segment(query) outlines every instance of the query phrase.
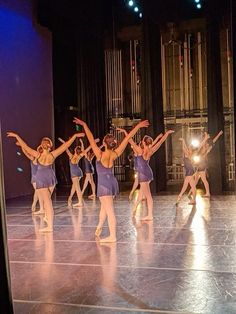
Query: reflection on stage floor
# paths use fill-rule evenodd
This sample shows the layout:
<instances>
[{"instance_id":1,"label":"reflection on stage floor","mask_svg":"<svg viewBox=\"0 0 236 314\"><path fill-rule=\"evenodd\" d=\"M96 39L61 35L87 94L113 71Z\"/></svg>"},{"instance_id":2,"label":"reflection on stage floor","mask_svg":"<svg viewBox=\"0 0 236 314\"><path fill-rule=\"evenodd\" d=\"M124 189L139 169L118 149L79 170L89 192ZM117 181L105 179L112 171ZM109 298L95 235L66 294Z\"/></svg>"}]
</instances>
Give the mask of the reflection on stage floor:
<instances>
[{"instance_id":1,"label":"reflection on stage floor","mask_svg":"<svg viewBox=\"0 0 236 314\"><path fill-rule=\"evenodd\" d=\"M210 201L198 195L196 207L188 205L187 197L176 208L175 203L176 195L154 196L154 220L150 222L143 222L139 219L146 214L145 202L139 207L135 220L131 216L132 205L125 194L115 200L115 208L117 220L117 243L101 244L95 241L94 235L99 213L99 201L85 200L84 208L67 209L67 195L55 197L53 202L55 211L54 232L42 234L37 231L44 223L42 215L32 215L30 198L7 201L7 217L10 263L15 314L39 313L53 313L57 314L84 313L202 313L216 314L236 313L236 196L213 196ZM103 230L102 236L108 235L107 223Z\"/></svg>"}]
</instances>

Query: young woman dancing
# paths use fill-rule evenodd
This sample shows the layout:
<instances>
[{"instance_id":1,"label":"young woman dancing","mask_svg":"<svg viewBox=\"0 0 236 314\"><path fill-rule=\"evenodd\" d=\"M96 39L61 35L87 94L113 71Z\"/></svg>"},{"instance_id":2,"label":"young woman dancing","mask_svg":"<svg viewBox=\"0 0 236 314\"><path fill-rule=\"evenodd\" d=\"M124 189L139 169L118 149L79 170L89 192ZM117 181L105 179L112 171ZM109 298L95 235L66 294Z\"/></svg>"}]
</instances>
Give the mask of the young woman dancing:
<instances>
[{"instance_id":1,"label":"young woman dancing","mask_svg":"<svg viewBox=\"0 0 236 314\"><path fill-rule=\"evenodd\" d=\"M37 159L38 167L35 177L36 185L38 196L42 199L46 217L47 221L47 227L38 230L41 232L53 232L53 222L54 214L52 202L51 197L51 193L50 189L53 189L56 183L56 178L52 166L56 158L66 150L74 141L78 137L83 137L85 133L78 133L73 135L70 140L69 140L56 149L52 151L52 142L48 137L43 138L40 145L42 147L42 151L40 154L38 151L31 148L24 142L18 134L12 132L8 132L7 135L9 137L14 137L22 148L30 155Z\"/></svg>"},{"instance_id":2,"label":"young woman dancing","mask_svg":"<svg viewBox=\"0 0 236 314\"><path fill-rule=\"evenodd\" d=\"M140 188L139 194L137 200L134 205L132 212L133 217L135 217L136 212L138 204L144 199L147 201L148 213L142 220L153 220L153 200L150 189L150 183L153 179L153 173L151 168L149 164L150 157L161 147L162 143L164 143L168 136L175 131L169 130L161 137L162 134L158 135L158 139L153 146L153 139L149 136L144 136L140 145L137 145L131 138L130 142L137 157L137 167L138 177Z\"/></svg>"},{"instance_id":3,"label":"young woman dancing","mask_svg":"<svg viewBox=\"0 0 236 314\"><path fill-rule=\"evenodd\" d=\"M94 157L95 156L91 150L89 150L85 155L83 161L84 161L84 165L85 179L82 190L82 195L83 195L89 183L90 185L92 190L92 194L87 197L90 199L95 199L96 197L95 188L95 184L93 178L94 172L94 168L92 162L92 161Z\"/></svg>"},{"instance_id":4,"label":"young woman dancing","mask_svg":"<svg viewBox=\"0 0 236 314\"><path fill-rule=\"evenodd\" d=\"M183 195L187 189L188 187L188 185L190 185L192 194L192 200L188 203L191 205L197 204L196 203L196 187L194 177L194 168L192 164L193 151L190 147L188 148L183 138L179 138L182 143L183 154L183 158L185 174L184 182L180 193L178 196L176 203L177 206Z\"/></svg>"},{"instance_id":5,"label":"young woman dancing","mask_svg":"<svg viewBox=\"0 0 236 314\"><path fill-rule=\"evenodd\" d=\"M97 145L94 139L93 135L85 122L77 118L74 118L74 122L82 126L89 141L93 151L97 159L96 164L96 169L98 178L97 189L97 195L101 203L101 208L99 218L99 222L95 234L95 236L99 237L102 231L103 225L106 219L108 219L108 223L110 235L104 239L100 239L100 242L116 242L116 219L114 211L113 201L113 197L118 194L118 183L113 173L113 167L115 159L120 156L123 152L129 141L137 132L141 128L146 127L150 124L147 120L143 121L138 124L127 134L118 147L116 147L117 143L113 135L109 134L106 135L103 140L105 151L102 151Z\"/></svg>"}]
</instances>

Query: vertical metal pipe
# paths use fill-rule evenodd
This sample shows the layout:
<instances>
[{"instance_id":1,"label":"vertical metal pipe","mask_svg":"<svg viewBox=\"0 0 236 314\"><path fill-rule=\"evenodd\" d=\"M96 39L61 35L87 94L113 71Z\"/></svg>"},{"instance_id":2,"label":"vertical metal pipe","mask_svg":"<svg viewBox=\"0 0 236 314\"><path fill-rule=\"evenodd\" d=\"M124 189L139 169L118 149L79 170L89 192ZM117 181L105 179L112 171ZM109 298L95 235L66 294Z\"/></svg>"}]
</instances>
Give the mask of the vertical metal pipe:
<instances>
[{"instance_id":1,"label":"vertical metal pipe","mask_svg":"<svg viewBox=\"0 0 236 314\"><path fill-rule=\"evenodd\" d=\"M188 66L188 47L187 40L187 36L185 33L184 50L184 108L185 110L189 110L189 83Z\"/></svg>"},{"instance_id":2,"label":"vertical metal pipe","mask_svg":"<svg viewBox=\"0 0 236 314\"><path fill-rule=\"evenodd\" d=\"M202 116L203 106L203 83L202 76L203 78L202 71L202 49L201 38L201 34L199 31L197 34L197 38L198 50L197 48L198 54L198 74L199 92L199 105L201 114Z\"/></svg>"},{"instance_id":3,"label":"vertical metal pipe","mask_svg":"<svg viewBox=\"0 0 236 314\"><path fill-rule=\"evenodd\" d=\"M161 35L161 56L162 72L162 82L163 98L163 108L165 113L167 111L167 107L166 92L166 68L165 51L165 47L163 43L163 39Z\"/></svg>"}]
</instances>

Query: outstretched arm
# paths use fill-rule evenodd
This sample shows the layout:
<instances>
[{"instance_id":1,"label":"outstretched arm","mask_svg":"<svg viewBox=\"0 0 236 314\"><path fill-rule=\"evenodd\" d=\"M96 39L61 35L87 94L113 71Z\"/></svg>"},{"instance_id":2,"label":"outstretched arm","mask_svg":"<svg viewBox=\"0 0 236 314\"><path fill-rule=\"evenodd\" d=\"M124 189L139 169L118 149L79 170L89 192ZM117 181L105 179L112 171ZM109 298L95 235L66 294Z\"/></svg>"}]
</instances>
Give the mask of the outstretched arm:
<instances>
[{"instance_id":1,"label":"outstretched arm","mask_svg":"<svg viewBox=\"0 0 236 314\"><path fill-rule=\"evenodd\" d=\"M78 118L74 118L73 122L80 125L84 128L85 133L87 137L93 151L97 159L100 160L101 156L101 150L97 145L93 135L91 131L85 122L81 120Z\"/></svg>"},{"instance_id":2,"label":"outstretched arm","mask_svg":"<svg viewBox=\"0 0 236 314\"><path fill-rule=\"evenodd\" d=\"M174 131L172 130L168 130L155 145L151 147L152 154L154 154L160 147L165 141L170 134L174 133Z\"/></svg>"},{"instance_id":3,"label":"outstretched arm","mask_svg":"<svg viewBox=\"0 0 236 314\"><path fill-rule=\"evenodd\" d=\"M68 148L74 141L77 137L84 137L84 133L78 133L74 134L71 138L56 149L51 152L54 158L58 157L61 154L68 149Z\"/></svg>"},{"instance_id":4,"label":"outstretched arm","mask_svg":"<svg viewBox=\"0 0 236 314\"><path fill-rule=\"evenodd\" d=\"M13 132L7 132L7 136L9 137L13 137L16 138L16 139L19 144L20 147L21 145L22 151L24 148L25 152L26 152L33 157L36 158L38 157L38 152L35 150L29 147L23 140L19 135Z\"/></svg>"},{"instance_id":5,"label":"outstretched arm","mask_svg":"<svg viewBox=\"0 0 236 314\"><path fill-rule=\"evenodd\" d=\"M66 152L70 160L73 156L73 155L67 147ZM64 144L65 142L63 139L59 138L58 139L59 141Z\"/></svg>"},{"instance_id":6,"label":"outstretched arm","mask_svg":"<svg viewBox=\"0 0 236 314\"><path fill-rule=\"evenodd\" d=\"M137 132L140 128L147 127L149 126L149 124L148 120L144 120L140 122L128 133L127 134L120 144L115 150L117 156L120 156L123 152L127 145L129 141Z\"/></svg>"},{"instance_id":7,"label":"outstretched arm","mask_svg":"<svg viewBox=\"0 0 236 314\"><path fill-rule=\"evenodd\" d=\"M155 139L153 142L152 147L155 146L156 143L163 137L163 133L160 133Z\"/></svg>"},{"instance_id":8,"label":"outstretched arm","mask_svg":"<svg viewBox=\"0 0 236 314\"><path fill-rule=\"evenodd\" d=\"M213 143L215 144L216 142L220 137L223 133L222 129L213 139Z\"/></svg>"},{"instance_id":9,"label":"outstretched arm","mask_svg":"<svg viewBox=\"0 0 236 314\"><path fill-rule=\"evenodd\" d=\"M131 139L130 137L129 142L135 154L140 155L142 153L142 149L136 144L132 138ZM124 134L126 137L128 134L128 133L125 129L121 128L116 128L117 131Z\"/></svg>"},{"instance_id":10,"label":"outstretched arm","mask_svg":"<svg viewBox=\"0 0 236 314\"><path fill-rule=\"evenodd\" d=\"M209 138L209 135L206 131L204 134L204 137L198 148L197 153L199 153L201 149L205 144Z\"/></svg>"},{"instance_id":11,"label":"outstretched arm","mask_svg":"<svg viewBox=\"0 0 236 314\"><path fill-rule=\"evenodd\" d=\"M181 141L182 141L182 148L185 156L189 156L189 150L184 139L182 138L178 139Z\"/></svg>"},{"instance_id":12,"label":"outstretched arm","mask_svg":"<svg viewBox=\"0 0 236 314\"><path fill-rule=\"evenodd\" d=\"M92 147L90 144L87 148L82 150L81 157L84 156L86 156L88 152L88 151L92 149ZM95 139L95 141L97 144L100 140L101 139Z\"/></svg>"}]
</instances>

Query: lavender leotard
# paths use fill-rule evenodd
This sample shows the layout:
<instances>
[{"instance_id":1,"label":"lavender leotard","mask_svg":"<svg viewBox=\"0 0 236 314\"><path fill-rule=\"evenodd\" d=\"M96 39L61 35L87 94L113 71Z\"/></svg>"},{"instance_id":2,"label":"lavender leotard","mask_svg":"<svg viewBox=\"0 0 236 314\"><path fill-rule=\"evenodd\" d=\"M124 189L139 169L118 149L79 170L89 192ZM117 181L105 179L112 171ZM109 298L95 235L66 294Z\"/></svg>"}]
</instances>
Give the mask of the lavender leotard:
<instances>
[{"instance_id":1,"label":"lavender leotard","mask_svg":"<svg viewBox=\"0 0 236 314\"><path fill-rule=\"evenodd\" d=\"M82 177L83 175L83 173L81 169L78 165L79 164L75 164L71 163L71 161L69 162L70 168L70 170L71 178L76 177Z\"/></svg>"},{"instance_id":2,"label":"lavender leotard","mask_svg":"<svg viewBox=\"0 0 236 314\"><path fill-rule=\"evenodd\" d=\"M119 192L119 188L117 180L114 175L113 172L113 167L111 168L104 167L100 161L96 161L96 168L98 180L97 185L97 195L98 197L105 196L114 196L118 194Z\"/></svg>"},{"instance_id":3,"label":"lavender leotard","mask_svg":"<svg viewBox=\"0 0 236 314\"><path fill-rule=\"evenodd\" d=\"M136 169L138 173L138 178L139 182L149 182L153 180L153 173L151 168L149 164L149 160L146 160L142 157L144 156L137 156L137 167Z\"/></svg>"},{"instance_id":4,"label":"lavender leotard","mask_svg":"<svg viewBox=\"0 0 236 314\"><path fill-rule=\"evenodd\" d=\"M36 182L36 175L38 167L38 164L34 164L31 160L30 166L31 164L31 182L32 184Z\"/></svg>"},{"instance_id":5,"label":"lavender leotard","mask_svg":"<svg viewBox=\"0 0 236 314\"><path fill-rule=\"evenodd\" d=\"M185 176L192 176L194 173L194 169L190 159L186 157L184 157L183 162L184 160L184 164Z\"/></svg>"},{"instance_id":6,"label":"lavender leotard","mask_svg":"<svg viewBox=\"0 0 236 314\"><path fill-rule=\"evenodd\" d=\"M137 171L137 156L134 155L133 159L133 163L134 171Z\"/></svg>"},{"instance_id":7,"label":"lavender leotard","mask_svg":"<svg viewBox=\"0 0 236 314\"><path fill-rule=\"evenodd\" d=\"M89 173L93 174L94 172L94 168L92 164L92 161L88 160L85 156L84 161L84 165L85 173Z\"/></svg>"},{"instance_id":8,"label":"lavender leotard","mask_svg":"<svg viewBox=\"0 0 236 314\"><path fill-rule=\"evenodd\" d=\"M48 188L53 186L57 184L57 181L54 170L53 171L52 165L47 165L47 166L39 164L38 162L38 166L37 171L35 176L36 188L37 189L44 188Z\"/></svg>"}]
</instances>

